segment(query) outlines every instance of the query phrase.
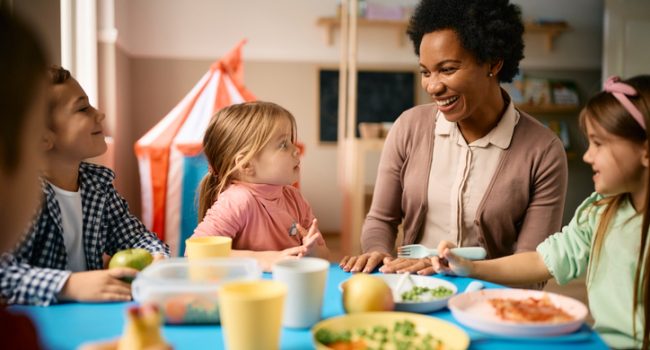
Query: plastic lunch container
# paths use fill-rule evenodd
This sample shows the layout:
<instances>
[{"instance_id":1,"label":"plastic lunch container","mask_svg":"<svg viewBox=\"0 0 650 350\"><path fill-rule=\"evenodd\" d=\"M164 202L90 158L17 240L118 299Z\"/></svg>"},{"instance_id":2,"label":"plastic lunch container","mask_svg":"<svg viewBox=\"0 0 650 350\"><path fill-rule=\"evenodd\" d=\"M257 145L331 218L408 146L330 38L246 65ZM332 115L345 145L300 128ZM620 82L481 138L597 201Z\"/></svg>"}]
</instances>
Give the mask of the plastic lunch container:
<instances>
[{"instance_id":1,"label":"plastic lunch container","mask_svg":"<svg viewBox=\"0 0 650 350\"><path fill-rule=\"evenodd\" d=\"M152 264L139 273L132 283L132 294L135 301L153 303L159 307L167 324L219 323L218 299L217 290L222 283L237 280L252 280L261 278L261 270L256 260L251 258L213 258L190 262L185 258L171 258Z\"/></svg>"}]
</instances>

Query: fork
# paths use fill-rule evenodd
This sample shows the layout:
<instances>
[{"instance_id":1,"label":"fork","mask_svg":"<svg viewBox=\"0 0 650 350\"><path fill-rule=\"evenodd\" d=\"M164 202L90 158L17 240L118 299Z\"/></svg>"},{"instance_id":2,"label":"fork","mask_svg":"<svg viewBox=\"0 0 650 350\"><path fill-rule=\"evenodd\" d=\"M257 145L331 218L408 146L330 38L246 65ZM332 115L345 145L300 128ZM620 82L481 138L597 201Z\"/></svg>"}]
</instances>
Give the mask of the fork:
<instances>
[{"instance_id":1,"label":"fork","mask_svg":"<svg viewBox=\"0 0 650 350\"><path fill-rule=\"evenodd\" d=\"M427 248L426 246L419 244L413 244L402 246L397 248L398 258L423 258L438 255L438 250L434 248L434 249ZM451 252L456 255L471 260L483 260L486 256L486 250L482 247L461 247L459 248L452 248Z\"/></svg>"}]
</instances>

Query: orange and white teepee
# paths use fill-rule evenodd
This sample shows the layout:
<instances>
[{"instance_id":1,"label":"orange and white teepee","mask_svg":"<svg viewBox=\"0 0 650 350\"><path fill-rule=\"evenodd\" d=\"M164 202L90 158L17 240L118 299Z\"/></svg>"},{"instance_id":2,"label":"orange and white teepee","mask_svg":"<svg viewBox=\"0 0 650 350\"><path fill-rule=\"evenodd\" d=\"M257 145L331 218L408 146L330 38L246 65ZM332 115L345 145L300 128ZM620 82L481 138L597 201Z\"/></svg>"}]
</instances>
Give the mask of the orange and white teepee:
<instances>
[{"instance_id":1,"label":"orange and white teepee","mask_svg":"<svg viewBox=\"0 0 650 350\"><path fill-rule=\"evenodd\" d=\"M202 152L202 140L209 121L217 110L232 104L255 100L254 96L243 86L243 67L241 57L243 40L230 52L212 64L210 68L186 96L156 125L136 142L135 151L138 161L141 184L143 223L171 246L172 254L184 254L184 239L191 235L197 224L196 189L200 181L207 171L207 163Z\"/></svg>"}]
</instances>

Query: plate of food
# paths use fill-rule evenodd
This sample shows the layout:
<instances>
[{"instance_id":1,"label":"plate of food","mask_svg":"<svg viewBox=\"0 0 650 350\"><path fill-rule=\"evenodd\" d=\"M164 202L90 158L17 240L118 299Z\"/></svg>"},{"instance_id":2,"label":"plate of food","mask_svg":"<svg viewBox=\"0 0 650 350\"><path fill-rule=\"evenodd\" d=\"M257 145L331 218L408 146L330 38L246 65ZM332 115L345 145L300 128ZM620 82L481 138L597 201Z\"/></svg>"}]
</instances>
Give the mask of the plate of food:
<instances>
[{"instance_id":1,"label":"plate of food","mask_svg":"<svg viewBox=\"0 0 650 350\"><path fill-rule=\"evenodd\" d=\"M449 309L458 322L471 328L488 333L517 337L546 336L555 336L573 332L580 328L583 323L588 312L587 307L581 302L572 298L553 293L535 290L515 289L493 289L460 294L451 298L448 303Z\"/></svg>"},{"instance_id":2,"label":"plate of food","mask_svg":"<svg viewBox=\"0 0 650 350\"><path fill-rule=\"evenodd\" d=\"M311 328L313 342L317 350L340 349L410 349L416 346L429 349L467 349L470 341L467 333L454 324L434 317L402 312L361 312L330 318L319 322Z\"/></svg>"},{"instance_id":3,"label":"plate of food","mask_svg":"<svg viewBox=\"0 0 650 350\"><path fill-rule=\"evenodd\" d=\"M421 313L430 313L443 308L447 306L448 299L457 293L457 288L453 283L437 278L429 276L394 274L373 274L372 276L382 279L391 289L395 303L395 311L399 311ZM338 287L342 292L343 281Z\"/></svg>"}]
</instances>

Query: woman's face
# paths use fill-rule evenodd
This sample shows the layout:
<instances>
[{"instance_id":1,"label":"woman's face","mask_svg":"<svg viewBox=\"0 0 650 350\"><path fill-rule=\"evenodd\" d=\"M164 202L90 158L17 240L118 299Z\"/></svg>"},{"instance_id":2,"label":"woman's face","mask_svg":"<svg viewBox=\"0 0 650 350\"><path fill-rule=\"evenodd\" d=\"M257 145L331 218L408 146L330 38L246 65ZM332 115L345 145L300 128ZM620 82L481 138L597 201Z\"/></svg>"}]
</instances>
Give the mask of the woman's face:
<instances>
[{"instance_id":1,"label":"woman's face","mask_svg":"<svg viewBox=\"0 0 650 350\"><path fill-rule=\"evenodd\" d=\"M18 166L12 171L0 168L0 223L0 253L13 248L26 229L40 202L41 190L38 178L44 162L43 137L45 130L45 118L47 106L47 83L44 78L39 87L30 109L26 113L18 141L20 145L20 152Z\"/></svg>"},{"instance_id":2,"label":"woman's face","mask_svg":"<svg viewBox=\"0 0 650 350\"><path fill-rule=\"evenodd\" d=\"M447 120L451 122L458 122L471 117L482 115L481 109L491 110L487 105L491 103L489 91L494 88L494 83L498 88L498 82L496 78L498 71L490 71L491 65L487 63L479 64L471 53L463 48L455 31L448 29L431 32L423 36L420 47L420 62L421 82L422 86L431 97ZM489 77L489 72L493 72L493 77Z\"/></svg>"}]
</instances>

